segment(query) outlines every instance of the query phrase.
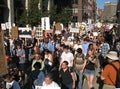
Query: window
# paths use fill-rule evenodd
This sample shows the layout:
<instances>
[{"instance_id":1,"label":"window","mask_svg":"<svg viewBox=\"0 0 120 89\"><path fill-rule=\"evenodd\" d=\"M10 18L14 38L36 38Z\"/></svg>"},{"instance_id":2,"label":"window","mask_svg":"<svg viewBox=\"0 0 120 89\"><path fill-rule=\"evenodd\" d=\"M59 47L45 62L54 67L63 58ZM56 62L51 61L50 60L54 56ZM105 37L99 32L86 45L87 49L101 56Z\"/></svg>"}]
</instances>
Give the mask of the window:
<instances>
[{"instance_id":1,"label":"window","mask_svg":"<svg viewBox=\"0 0 120 89\"><path fill-rule=\"evenodd\" d=\"M78 0L72 0L73 5L74 4L78 4Z\"/></svg>"},{"instance_id":2,"label":"window","mask_svg":"<svg viewBox=\"0 0 120 89\"><path fill-rule=\"evenodd\" d=\"M78 0L74 0L75 4L78 4Z\"/></svg>"},{"instance_id":3,"label":"window","mask_svg":"<svg viewBox=\"0 0 120 89\"><path fill-rule=\"evenodd\" d=\"M78 17L77 16L73 16L73 22L77 22L78 21Z\"/></svg>"},{"instance_id":4,"label":"window","mask_svg":"<svg viewBox=\"0 0 120 89\"><path fill-rule=\"evenodd\" d=\"M73 8L73 13L78 13L78 8Z\"/></svg>"}]
</instances>

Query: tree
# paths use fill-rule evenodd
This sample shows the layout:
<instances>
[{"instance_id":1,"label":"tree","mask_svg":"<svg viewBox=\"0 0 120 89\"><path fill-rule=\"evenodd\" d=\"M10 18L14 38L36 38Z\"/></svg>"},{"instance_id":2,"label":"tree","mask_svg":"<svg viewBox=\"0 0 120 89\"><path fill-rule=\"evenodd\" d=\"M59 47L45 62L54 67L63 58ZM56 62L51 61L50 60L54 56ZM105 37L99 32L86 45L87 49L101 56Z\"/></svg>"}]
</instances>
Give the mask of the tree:
<instances>
[{"instance_id":1,"label":"tree","mask_svg":"<svg viewBox=\"0 0 120 89\"><path fill-rule=\"evenodd\" d=\"M65 24L72 20L72 13L71 9L67 7L68 8L64 8L60 13L57 13L57 6L54 6L52 10L51 8L50 15L50 19L52 24L55 20L55 22L60 22L64 24Z\"/></svg>"},{"instance_id":2,"label":"tree","mask_svg":"<svg viewBox=\"0 0 120 89\"><path fill-rule=\"evenodd\" d=\"M24 12L21 16L20 21L19 19L19 24L26 24L24 25L28 24L32 26L35 26L39 24L40 20L40 15L41 17L40 11L38 7L39 0L30 0L28 10L24 10Z\"/></svg>"},{"instance_id":3,"label":"tree","mask_svg":"<svg viewBox=\"0 0 120 89\"><path fill-rule=\"evenodd\" d=\"M72 16L72 9L71 11L70 7L67 7L63 8L60 12L56 11L59 9L57 9L57 5L53 5L50 10L51 11L45 10L46 6L45 9L42 4L41 9L41 10L38 8L39 0L30 0L29 7L29 9L24 11L24 12L21 16L20 21L19 19L19 24L25 25L28 24L32 26L38 26L41 22L41 17L50 17L50 19L51 25L54 21L57 22L65 23L65 24L69 22L70 20L71 22Z\"/></svg>"}]
</instances>

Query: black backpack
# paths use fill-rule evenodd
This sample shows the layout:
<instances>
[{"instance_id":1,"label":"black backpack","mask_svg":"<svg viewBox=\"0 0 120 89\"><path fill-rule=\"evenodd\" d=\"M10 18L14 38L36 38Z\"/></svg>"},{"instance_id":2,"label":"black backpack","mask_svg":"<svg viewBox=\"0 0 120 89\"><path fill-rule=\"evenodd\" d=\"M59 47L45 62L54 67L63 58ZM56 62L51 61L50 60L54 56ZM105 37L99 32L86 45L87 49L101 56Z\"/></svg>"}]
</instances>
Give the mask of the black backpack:
<instances>
[{"instance_id":1,"label":"black backpack","mask_svg":"<svg viewBox=\"0 0 120 89\"><path fill-rule=\"evenodd\" d=\"M114 65L111 63L110 65L115 69L117 73L116 78L116 82L115 86L116 88L120 88L120 69L119 69ZM119 63L120 63L120 62L119 61Z\"/></svg>"}]
</instances>

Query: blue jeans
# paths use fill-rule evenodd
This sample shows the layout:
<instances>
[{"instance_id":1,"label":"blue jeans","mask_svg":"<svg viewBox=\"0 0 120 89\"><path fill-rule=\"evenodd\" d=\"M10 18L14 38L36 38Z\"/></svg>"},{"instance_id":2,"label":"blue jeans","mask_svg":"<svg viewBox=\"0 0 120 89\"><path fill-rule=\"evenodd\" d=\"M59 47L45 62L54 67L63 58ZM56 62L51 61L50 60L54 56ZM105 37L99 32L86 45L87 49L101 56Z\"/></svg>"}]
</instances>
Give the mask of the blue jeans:
<instances>
[{"instance_id":1,"label":"blue jeans","mask_svg":"<svg viewBox=\"0 0 120 89\"><path fill-rule=\"evenodd\" d=\"M76 72L77 78L77 89L82 89L83 79L83 74L79 71L81 70L77 71L79 70L74 71Z\"/></svg>"}]
</instances>

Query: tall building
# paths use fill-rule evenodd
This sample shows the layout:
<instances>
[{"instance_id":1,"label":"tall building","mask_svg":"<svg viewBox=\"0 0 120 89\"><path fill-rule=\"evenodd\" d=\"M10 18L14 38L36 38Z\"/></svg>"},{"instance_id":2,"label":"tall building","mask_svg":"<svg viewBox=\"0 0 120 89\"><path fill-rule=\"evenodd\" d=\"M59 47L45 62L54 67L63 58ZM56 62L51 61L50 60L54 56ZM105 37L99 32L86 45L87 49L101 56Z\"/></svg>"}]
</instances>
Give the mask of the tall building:
<instances>
[{"instance_id":1,"label":"tall building","mask_svg":"<svg viewBox=\"0 0 120 89\"><path fill-rule=\"evenodd\" d=\"M106 2L104 6L104 9L102 19L105 21L112 21L114 17L116 14L117 3L115 2Z\"/></svg>"},{"instance_id":2,"label":"tall building","mask_svg":"<svg viewBox=\"0 0 120 89\"><path fill-rule=\"evenodd\" d=\"M96 10L96 1L94 0L73 0L72 6L73 12L73 16L76 22L84 22L82 21L90 23L95 22L96 18L96 12L95 14Z\"/></svg>"},{"instance_id":3,"label":"tall building","mask_svg":"<svg viewBox=\"0 0 120 89\"><path fill-rule=\"evenodd\" d=\"M119 37L120 35L120 0L118 0L117 5L117 10L116 11L117 17L118 29L118 33L117 31Z\"/></svg>"},{"instance_id":4,"label":"tall building","mask_svg":"<svg viewBox=\"0 0 120 89\"><path fill-rule=\"evenodd\" d=\"M73 18L73 22L82 22L82 17L83 11L82 4L82 0L73 0L72 4L72 8Z\"/></svg>"}]
</instances>

